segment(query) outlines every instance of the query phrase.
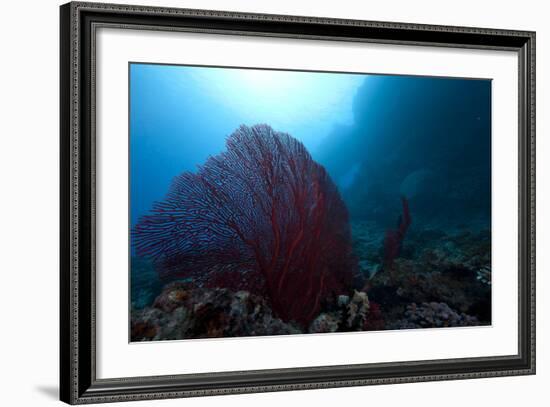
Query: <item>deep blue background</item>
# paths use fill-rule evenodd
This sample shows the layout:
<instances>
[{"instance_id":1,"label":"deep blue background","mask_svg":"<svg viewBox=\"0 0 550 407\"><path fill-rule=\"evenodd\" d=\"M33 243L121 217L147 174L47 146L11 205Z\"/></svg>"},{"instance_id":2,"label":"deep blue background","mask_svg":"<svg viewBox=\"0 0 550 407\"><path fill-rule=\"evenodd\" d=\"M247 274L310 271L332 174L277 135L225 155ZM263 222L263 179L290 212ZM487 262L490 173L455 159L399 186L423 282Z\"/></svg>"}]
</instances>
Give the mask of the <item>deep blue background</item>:
<instances>
[{"instance_id":1,"label":"deep blue background","mask_svg":"<svg viewBox=\"0 0 550 407\"><path fill-rule=\"evenodd\" d=\"M184 171L193 171L209 157L224 150L225 138L241 124L267 123L276 130L287 132L302 141L316 160L326 167L341 191L353 219L371 219L386 224L393 223L399 210L400 194L408 197L416 224L448 226L490 222L491 187L491 80L481 80L398 76L256 70L140 64L132 64L130 71L130 109L131 224L148 211L154 201L162 199L173 177Z\"/></svg>"}]
</instances>

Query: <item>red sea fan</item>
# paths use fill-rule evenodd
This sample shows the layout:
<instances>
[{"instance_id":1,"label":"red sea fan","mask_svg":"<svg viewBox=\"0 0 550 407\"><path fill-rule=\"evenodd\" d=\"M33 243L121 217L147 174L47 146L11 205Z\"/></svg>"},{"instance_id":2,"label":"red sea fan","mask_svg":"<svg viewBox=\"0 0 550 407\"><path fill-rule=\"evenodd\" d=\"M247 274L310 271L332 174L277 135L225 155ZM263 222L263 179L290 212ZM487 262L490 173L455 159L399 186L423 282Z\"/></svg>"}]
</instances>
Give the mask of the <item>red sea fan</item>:
<instances>
[{"instance_id":1,"label":"red sea fan","mask_svg":"<svg viewBox=\"0 0 550 407\"><path fill-rule=\"evenodd\" d=\"M149 215L142 217L132 232L132 240L138 255L152 257L161 277L168 278L192 277L195 281L205 285L220 284L229 288L237 287L266 295L270 300L274 312L284 320L293 320L305 326L317 315L322 300L330 295L343 293L350 288L356 261L353 255L347 209L336 187L323 167L314 161L303 145L288 134L276 132L268 125L241 126L226 141L227 151L208 159L195 174L187 172L175 178L164 201L155 203Z\"/></svg>"}]
</instances>

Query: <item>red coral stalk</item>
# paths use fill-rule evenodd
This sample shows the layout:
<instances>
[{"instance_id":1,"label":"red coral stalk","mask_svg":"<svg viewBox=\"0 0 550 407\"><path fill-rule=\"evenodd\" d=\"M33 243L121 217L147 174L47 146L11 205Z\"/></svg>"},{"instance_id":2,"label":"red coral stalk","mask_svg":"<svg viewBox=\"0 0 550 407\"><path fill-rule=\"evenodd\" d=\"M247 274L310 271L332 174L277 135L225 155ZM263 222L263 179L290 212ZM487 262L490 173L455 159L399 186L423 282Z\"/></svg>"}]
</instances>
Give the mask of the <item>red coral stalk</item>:
<instances>
[{"instance_id":1,"label":"red coral stalk","mask_svg":"<svg viewBox=\"0 0 550 407\"><path fill-rule=\"evenodd\" d=\"M392 278L394 260L398 255L401 249L402 243L405 237L407 231L412 221L410 213L408 201L406 197L402 196L401 199L403 212L398 225L398 229L390 229L386 231L384 243L384 264L383 262L384 269L389 271Z\"/></svg>"},{"instance_id":2,"label":"red coral stalk","mask_svg":"<svg viewBox=\"0 0 550 407\"><path fill-rule=\"evenodd\" d=\"M381 308L379 304L373 301L369 301L369 311L366 318L363 326L363 330L368 331L379 330L383 330L385 327L385 323L383 315Z\"/></svg>"},{"instance_id":3,"label":"red coral stalk","mask_svg":"<svg viewBox=\"0 0 550 407\"><path fill-rule=\"evenodd\" d=\"M284 320L293 320L305 326L315 317L323 300L329 295L343 293L350 287L356 260L352 254L351 236L347 210L336 187L323 167L314 161L301 143L287 134L275 132L267 124L250 127L242 126L227 139L227 151L208 159L196 174L186 172L175 178L165 200L155 204L150 215L142 217L132 232L132 240L138 255L152 257L162 278L192 277L196 282L206 285L220 284L229 288L249 289L268 296L275 313Z\"/></svg>"}]
</instances>

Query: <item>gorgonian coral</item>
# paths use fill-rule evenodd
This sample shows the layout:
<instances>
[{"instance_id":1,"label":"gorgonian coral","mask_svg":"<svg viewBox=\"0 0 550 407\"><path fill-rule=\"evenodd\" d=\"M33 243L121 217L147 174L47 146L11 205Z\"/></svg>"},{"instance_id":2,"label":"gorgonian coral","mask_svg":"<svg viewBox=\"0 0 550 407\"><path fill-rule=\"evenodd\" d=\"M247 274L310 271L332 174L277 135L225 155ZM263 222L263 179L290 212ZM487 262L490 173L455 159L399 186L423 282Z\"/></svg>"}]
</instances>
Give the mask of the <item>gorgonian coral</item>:
<instances>
[{"instance_id":1,"label":"gorgonian coral","mask_svg":"<svg viewBox=\"0 0 550 407\"><path fill-rule=\"evenodd\" d=\"M132 232L132 240L138 255L152 257L161 278L189 277L206 286L213 285L234 289L244 289L267 296L275 313L284 320L293 320L306 326L318 312L322 301L330 295L342 293L349 289L356 261L353 255L347 209L336 187L323 167L314 161L302 143L287 134L276 132L268 125L257 125L252 127L242 126L227 138L225 152L209 158L195 173L186 172L176 177L163 201L155 203L150 214L142 217Z\"/></svg>"},{"instance_id":2,"label":"gorgonian coral","mask_svg":"<svg viewBox=\"0 0 550 407\"><path fill-rule=\"evenodd\" d=\"M394 260L398 255L400 251L407 231L412 221L410 213L407 197L403 196L401 197L403 214L399 218L397 228L387 230L384 241L384 261L383 263L384 269L389 271L392 278L394 278L393 274Z\"/></svg>"}]
</instances>

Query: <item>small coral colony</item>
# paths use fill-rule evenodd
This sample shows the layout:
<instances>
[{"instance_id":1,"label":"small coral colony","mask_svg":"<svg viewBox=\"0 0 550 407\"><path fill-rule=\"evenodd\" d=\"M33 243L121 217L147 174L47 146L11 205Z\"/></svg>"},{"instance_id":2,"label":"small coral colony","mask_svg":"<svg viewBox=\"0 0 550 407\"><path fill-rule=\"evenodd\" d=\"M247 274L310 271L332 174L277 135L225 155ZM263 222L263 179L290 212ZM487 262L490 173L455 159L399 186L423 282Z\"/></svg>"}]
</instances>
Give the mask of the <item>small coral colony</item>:
<instances>
[{"instance_id":1,"label":"small coral colony","mask_svg":"<svg viewBox=\"0 0 550 407\"><path fill-rule=\"evenodd\" d=\"M346 125L334 125L320 144L311 153L300 139L270 124L239 125L225 136L225 146L193 169L173 174L166 190L137 217L131 228L131 341L172 340L182 339L474 326L491 324L490 143L490 84L483 82L427 78L364 76L354 91L352 110L354 119ZM488 139L473 155L470 140ZM147 187L132 177L132 191Z\"/></svg>"}]
</instances>

